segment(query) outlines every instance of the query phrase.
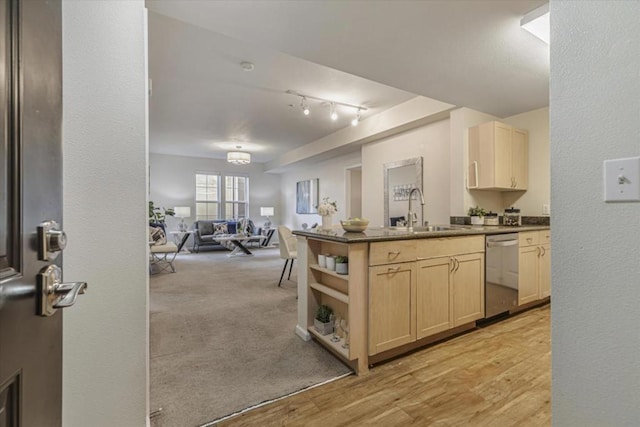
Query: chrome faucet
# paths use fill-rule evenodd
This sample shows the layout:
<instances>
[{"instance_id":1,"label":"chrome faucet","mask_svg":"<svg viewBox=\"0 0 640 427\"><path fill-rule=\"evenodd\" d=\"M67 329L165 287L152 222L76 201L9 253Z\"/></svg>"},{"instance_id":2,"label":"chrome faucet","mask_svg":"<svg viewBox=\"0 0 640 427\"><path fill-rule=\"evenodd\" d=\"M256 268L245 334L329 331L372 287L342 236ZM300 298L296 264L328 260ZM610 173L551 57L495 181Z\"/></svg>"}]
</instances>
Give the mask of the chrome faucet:
<instances>
[{"instance_id":1,"label":"chrome faucet","mask_svg":"<svg viewBox=\"0 0 640 427\"><path fill-rule=\"evenodd\" d=\"M419 188L415 187L409 192L408 211L407 222L409 230L412 230L414 225L417 221L417 216L412 210L412 197L414 192L417 191L420 196L421 206L421 220L424 221L424 206L425 202L424 200L424 196L422 192Z\"/></svg>"}]
</instances>

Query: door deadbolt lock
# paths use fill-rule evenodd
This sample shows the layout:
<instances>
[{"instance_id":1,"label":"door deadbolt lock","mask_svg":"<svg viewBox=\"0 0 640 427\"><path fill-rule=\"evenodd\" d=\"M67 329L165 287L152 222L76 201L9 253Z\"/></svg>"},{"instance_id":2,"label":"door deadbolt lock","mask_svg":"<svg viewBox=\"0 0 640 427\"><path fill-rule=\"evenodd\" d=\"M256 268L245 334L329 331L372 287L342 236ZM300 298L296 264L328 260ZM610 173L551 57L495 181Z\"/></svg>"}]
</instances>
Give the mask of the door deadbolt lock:
<instances>
[{"instance_id":1,"label":"door deadbolt lock","mask_svg":"<svg viewBox=\"0 0 640 427\"><path fill-rule=\"evenodd\" d=\"M37 228L37 241L38 259L42 261L54 261L60 253L65 249L67 241L65 232L61 230L57 222L52 220L48 220L41 223Z\"/></svg>"},{"instance_id":2,"label":"door deadbolt lock","mask_svg":"<svg viewBox=\"0 0 640 427\"><path fill-rule=\"evenodd\" d=\"M84 294L87 288L87 282L77 282L61 283L62 270L56 265L49 265L40 271L37 276L38 296L38 315L43 316L51 316L56 312L58 308L64 308L74 305L79 294Z\"/></svg>"}]
</instances>

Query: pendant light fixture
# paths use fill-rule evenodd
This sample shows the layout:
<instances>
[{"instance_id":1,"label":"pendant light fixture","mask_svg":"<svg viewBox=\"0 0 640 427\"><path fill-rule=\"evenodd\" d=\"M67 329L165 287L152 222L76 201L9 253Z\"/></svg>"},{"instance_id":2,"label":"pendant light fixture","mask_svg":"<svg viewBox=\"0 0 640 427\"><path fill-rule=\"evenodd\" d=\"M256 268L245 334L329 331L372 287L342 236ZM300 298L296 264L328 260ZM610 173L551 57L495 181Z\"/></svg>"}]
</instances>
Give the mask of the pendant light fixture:
<instances>
[{"instance_id":1,"label":"pendant light fixture","mask_svg":"<svg viewBox=\"0 0 640 427\"><path fill-rule=\"evenodd\" d=\"M245 165L250 164L251 160L251 154L247 152L239 151L231 151L227 153L227 161L232 164L237 165ZM235 147L239 150L243 147L239 145Z\"/></svg>"}]
</instances>

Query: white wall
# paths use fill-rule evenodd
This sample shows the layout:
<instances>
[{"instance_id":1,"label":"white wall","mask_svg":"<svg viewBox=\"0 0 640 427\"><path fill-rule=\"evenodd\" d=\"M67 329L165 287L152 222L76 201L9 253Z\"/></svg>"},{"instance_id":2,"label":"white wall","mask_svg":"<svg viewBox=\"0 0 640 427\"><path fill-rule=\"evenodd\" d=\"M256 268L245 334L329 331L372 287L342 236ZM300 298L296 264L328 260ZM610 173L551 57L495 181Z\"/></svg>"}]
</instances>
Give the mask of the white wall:
<instances>
[{"instance_id":1,"label":"white wall","mask_svg":"<svg viewBox=\"0 0 640 427\"><path fill-rule=\"evenodd\" d=\"M274 225L279 224L282 213L280 203L280 185L281 177L276 174L264 173L264 164L254 163L243 166L232 165L224 160L159 154L150 154L150 200L154 201L155 206L170 208L177 206L191 206L192 217L184 219L186 223L191 224L195 219L195 174L199 172L245 175L249 176L249 200L250 218L260 227L267 219L260 216L260 206L274 206L276 215L270 219ZM176 229L180 219L167 217L167 225L169 229Z\"/></svg>"},{"instance_id":2,"label":"white wall","mask_svg":"<svg viewBox=\"0 0 640 427\"><path fill-rule=\"evenodd\" d=\"M640 19L640 1L551 1L551 89L550 93L551 131L551 191L553 231L552 296L552 403L553 423L557 426L637 426L640 419L640 334L637 329L640 322L640 203L603 203L603 160L640 155L640 85L638 81L640 65L638 26Z\"/></svg>"},{"instance_id":3,"label":"white wall","mask_svg":"<svg viewBox=\"0 0 640 427\"><path fill-rule=\"evenodd\" d=\"M144 4L143 0L117 1L63 1L63 88L64 226L70 242L63 256L65 280L81 280L89 282L88 290L73 308L64 311L63 354L63 425L68 427L81 426L142 426L147 423L148 405L148 307L146 172L146 91Z\"/></svg>"},{"instance_id":4,"label":"white wall","mask_svg":"<svg viewBox=\"0 0 640 427\"><path fill-rule=\"evenodd\" d=\"M550 172L549 131L549 107L539 109L505 118L503 122L520 129L525 129L529 131L528 161L529 169L529 175L527 191L523 193L519 192L503 192L502 199L503 207L515 206L521 210L521 214L531 216L543 216L542 204L550 204L550 182L551 176Z\"/></svg>"},{"instance_id":5,"label":"white wall","mask_svg":"<svg viewBox=\"0 0 640 427\"><path fill-rule=\"evenodd\" d=\"M367 144L362 147L363 212L363 216L369 218L371 226L382 226L384 219L384 188L383 165L387 163L422 156L423 160L423 188L425 199L425 219L434 224L449 224L450 189L449 185L450 169L450 146L450 125L449 120L442 120Z\"/></svg>"},{"instance_id":6,"label":"white wall","mask_svg":"<svg viewBox=\"0 0 640 427\"><path fill-rule=\"evenodd\" d=\"M339 219L347 219L346 184L346 169L361 163L361 153L357 152L338 157L322 162L293 169L283 174L281 182L282 202L281 224L293 229L301 229L304 222L311 226L315 223L321 224L321 216L314 214L296 214L296 182L303 180L319 178L319 199L327 197L337 202L338 212L333 218L334 224L339 224ZM363 181L363 190L366 191L367 185Z\"/></svg>"}]
</instances>

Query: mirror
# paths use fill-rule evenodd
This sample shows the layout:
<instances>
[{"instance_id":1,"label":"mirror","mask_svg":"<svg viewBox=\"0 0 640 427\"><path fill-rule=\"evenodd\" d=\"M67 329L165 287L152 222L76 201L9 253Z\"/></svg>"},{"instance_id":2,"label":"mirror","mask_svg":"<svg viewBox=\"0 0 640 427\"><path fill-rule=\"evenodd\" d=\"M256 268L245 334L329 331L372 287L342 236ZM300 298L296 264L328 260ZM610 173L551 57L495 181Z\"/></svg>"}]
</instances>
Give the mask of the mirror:
<instances>
[{"instance_id":1,"label":"mirror","mask_svg":"<svg viewBox=\"0 0 640 427\"><path fill-rule=\"evenodd\" d=\"M413 158L384 164L384 226L395 226L397 219L402 217L406 220L408 209L408 198L410 190L417 187L422 191L423 173L422 165L423 161L422 157ZM416 200L416 194L412 200Z\"/></svg>"},{"instance_id":2,"label":"mirror","mask_svg":"<svg viewBox=\"0 0 640 427\"><path fill-rule=\"evenodd\" d=\"M296 214L317 214L317 207L319 203L318 197L319 179L316 178L297 182L296 195Z\"/></svg>"}]
</instances>

